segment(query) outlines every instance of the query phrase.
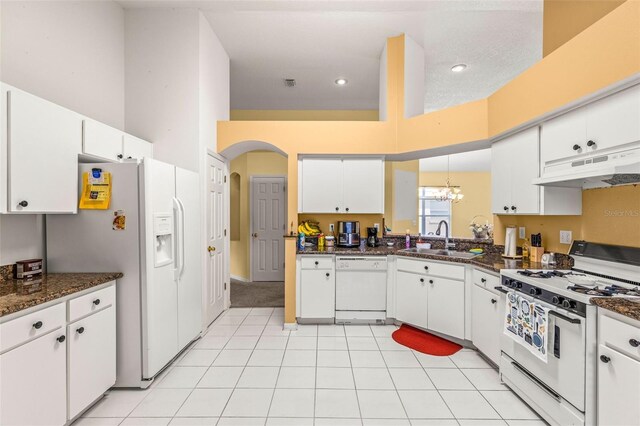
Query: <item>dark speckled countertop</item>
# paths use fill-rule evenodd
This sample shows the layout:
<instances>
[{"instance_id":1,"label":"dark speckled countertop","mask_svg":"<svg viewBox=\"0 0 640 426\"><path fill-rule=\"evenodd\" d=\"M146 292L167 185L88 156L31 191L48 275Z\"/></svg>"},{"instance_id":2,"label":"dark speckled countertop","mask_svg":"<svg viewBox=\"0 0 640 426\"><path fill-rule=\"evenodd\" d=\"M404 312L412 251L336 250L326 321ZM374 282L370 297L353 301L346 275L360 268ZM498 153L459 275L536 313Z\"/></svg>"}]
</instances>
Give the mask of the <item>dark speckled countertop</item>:
<instances>
[{"instance_id":1,"label":"dark speckled countertop","mask_svg":"<svg viewBox=\"0 0 640 426\"><path fill-rule=\"evenodd\" d=\"M4 277L0 282L0 317L11 314L78 292L109 282L122 277L123 273L51 273L42 275L41 280L29 281L15 279Z\"/></svg>"},{"instance_id":2,"label":"dark speckled countertop","mask_svg":"<svg viewBox=\"0 0 640 426\"><path fill-rule=\"evenodd\" d=\"M500 253L488 252L468 259L441 255L401 252L404 248L380 246L378 247L369 247L365 246L364 248L343 248L339 247L331 248L327 248L320 250L316 247L308 247L303 250L298 250L296 254L315 255L392 255L424 259L438 260L466 264L471 264L493 272L499 273L501 269L548 269L549 266L527 261L520 259L506 259L502 257ZM556 264L555 268L561 269L570 268L570 265Z\"/></svg>"},{"instance_id":3,"label":"dark speckled countertop","mask_svg":"<svg viewBox=\"0 0 640 426\"><path fill-rule=\"evenodd\" d=\"M596 297L589 300L599 308L608 310L620 314L638 321L640 321L640 299L632 299L616 297Z\"/></svg>"}]
</instances>

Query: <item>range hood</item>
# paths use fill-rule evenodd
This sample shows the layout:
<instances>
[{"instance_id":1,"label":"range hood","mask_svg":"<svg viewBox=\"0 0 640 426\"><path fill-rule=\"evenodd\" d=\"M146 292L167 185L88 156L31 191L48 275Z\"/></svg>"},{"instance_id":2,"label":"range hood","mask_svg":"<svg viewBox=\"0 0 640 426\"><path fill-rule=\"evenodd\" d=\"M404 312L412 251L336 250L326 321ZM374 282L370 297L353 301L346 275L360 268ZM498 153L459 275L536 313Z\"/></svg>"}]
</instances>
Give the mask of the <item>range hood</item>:
<instances>
[{"instance_id":1,"label":"range hood","mask_svg":"<svg viewBox=\"0 0 640 426\"><path fill-rule=\"evenodd\" d=\"M545 163L541 177L533 180L533 184L543 186L581 188L585 189L606 187L636 183L640 183L640 147L637 143L633 146L621 147L606 151L594 152Z\"/></svg>"}]
</instances>

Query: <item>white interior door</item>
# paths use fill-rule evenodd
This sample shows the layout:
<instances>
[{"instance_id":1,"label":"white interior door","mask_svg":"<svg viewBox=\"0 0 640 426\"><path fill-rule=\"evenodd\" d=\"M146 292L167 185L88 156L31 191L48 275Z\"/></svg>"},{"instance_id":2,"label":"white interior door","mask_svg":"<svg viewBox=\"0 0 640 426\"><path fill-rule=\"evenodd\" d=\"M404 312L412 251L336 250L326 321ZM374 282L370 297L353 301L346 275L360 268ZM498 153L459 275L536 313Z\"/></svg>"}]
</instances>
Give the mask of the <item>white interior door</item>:
<instances>
[{"instance_id":1,"label":"white interior door","mask_svg":"<svg viewBox=\"0 0 640 426\"><path fill-rule=\"evenodd\" d=\"M206 226L208 250L209 255L206 267L205 302L205 315L206 323L210 324L224 309L226 252L225 240L226 236L225 224L226 212L226 186L225 182L226 166L224 162L209 154L207 160L207 187Z\"/></svg>"},{"instance_id":2,"label":"white interior door","mask_svg":"<svg viewBox=\"0 0 640 426\"><path fill-rule=\"evenodd\" d=\"M178 284L177 288L178 296L178 345L180 349L184 347L199 335L202 330L202 290L203 286L202 273L201 228L201 211L199 174L176 167L176 197L180 212L176 226L178 237L177 249L179 252L177 257L179 262L176 266L175 274Z\"/></svg>"},{"instance_id":3,"label":"white interior door","mask_svg":"<svg viewBox=\"0 0 640 426\"><path fill-rule=\"evenodd\" d=\"M252 254L252 281L284 281L284 240L283 236L285 231L285 178L280 176L270 176L268 177L253 177L251 182L252 206L251 216L252 224L251 246Z\"/></svg>"}]
</instances>

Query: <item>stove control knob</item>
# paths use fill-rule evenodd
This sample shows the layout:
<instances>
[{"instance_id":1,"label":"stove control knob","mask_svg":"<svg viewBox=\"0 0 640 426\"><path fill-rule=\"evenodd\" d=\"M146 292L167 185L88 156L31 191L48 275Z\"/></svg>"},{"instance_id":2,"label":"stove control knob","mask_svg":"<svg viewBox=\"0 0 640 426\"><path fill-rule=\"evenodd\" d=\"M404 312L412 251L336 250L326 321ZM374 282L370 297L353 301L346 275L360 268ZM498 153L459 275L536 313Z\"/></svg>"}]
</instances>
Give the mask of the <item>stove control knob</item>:
<instances>
[{"instance_id":1,"label":"stove control knob","mask_svg":"<svg viewBox=\"0 0 640 426\"><path fill-rule=\"evenodd\" d=\"M522 288L522 283L517 281L514 282L514 287L517 288Z\"/></svg>"},{"instance_id":2,"label":"stove control knob","mask_svg":"<svg viewBox=\"0 0 640 426\"><path fill-rule=\"evenodd\" d=\"M541 290L538 288L532 287L529 291L530 294L536 296L534 295L539 295L541 294Z\"/></svg>"},{"instance_id":3,"label":"stove control knob","mask_svg":"<svg viewBox=\"0 0 640 426\"><path fill-rule=\"evenodd\" d=\"M508 279L505 279L503 283L504 286L508 287L512 287L512 280Z\"/></svg>"},{"instance_id":4,"label":"stove control knob","mask_svg":"<svg viewBox=\"0 0 640 426\"><path fill-rule=\"evenodd\" d=\"M563 308L567 309L571 309L576 307L576 302L574 301L568 300L564 300L562 303Z\"/></svg>"},{"instance_id":5,"label":"stove control knob","mask_svg":"<svg viewBox=\"0 0 640 426\"><path fill-rule=\"evenodd\" d=\"M553 304L558 305L562 305L564 298L557 296L553 296L552 301Z\"/></svg>"}]
</instances>

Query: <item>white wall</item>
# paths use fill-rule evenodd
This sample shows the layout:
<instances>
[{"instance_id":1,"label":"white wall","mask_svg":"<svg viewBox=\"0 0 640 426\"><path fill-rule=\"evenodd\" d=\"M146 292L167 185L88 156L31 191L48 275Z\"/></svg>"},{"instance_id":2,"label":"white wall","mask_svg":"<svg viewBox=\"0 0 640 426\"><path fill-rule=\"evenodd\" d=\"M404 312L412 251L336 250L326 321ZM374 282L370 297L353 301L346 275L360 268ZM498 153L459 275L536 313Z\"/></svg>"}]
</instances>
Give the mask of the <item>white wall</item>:
<instances>
[{"instance_id":1,"label":"white wall","mask_svg":"<svg viewBox=\"0 0 640 426\"><path fill-rule=\"evenodd\" d=\"M121 129L124 127L124 11L117 3L109 1L54 1L50 2L30 1L8 2L0 1L0 80L58 104ZM44 221L41 215L0 215L0 265L13 263L17 260L36 257L44 257Z\"/></svg>"},{"instance_id":2,"label":"white wall","mask_svg":"<svg viewBox=\"0 0 640 426\"><path fill-rule=\"evenodd\" d=\"M199 141L199 102L198 98L199 36L199 13L197 9L143 8L127 10L125 16L125 130L130 133L154 142L154 158L194 171L199 169L198 147Z\"/></svg>"},{"instance_id":3,"label":"white wall","mask_svg":"<svg viewBox=\"0 0 640 426\"><path fill-rule=\"evenodd\" d=\"M0 79L7 83L105 123L123 130L124 119L124 11L117 3L110 1L23 1L9 2L1 1L1 49Z\"/></svg>"},{"instance_id":4,"label":"white wall","mask_svg":"<svg viewBox=\"0 0 640 426\"><path fill-rule=\"evenodd\" d=\"M415 116L424 114L425 78L425 58L424 49L410 37L405 36L404 51L404 118L410 118Z\"/></svg>"}]
</instances>

